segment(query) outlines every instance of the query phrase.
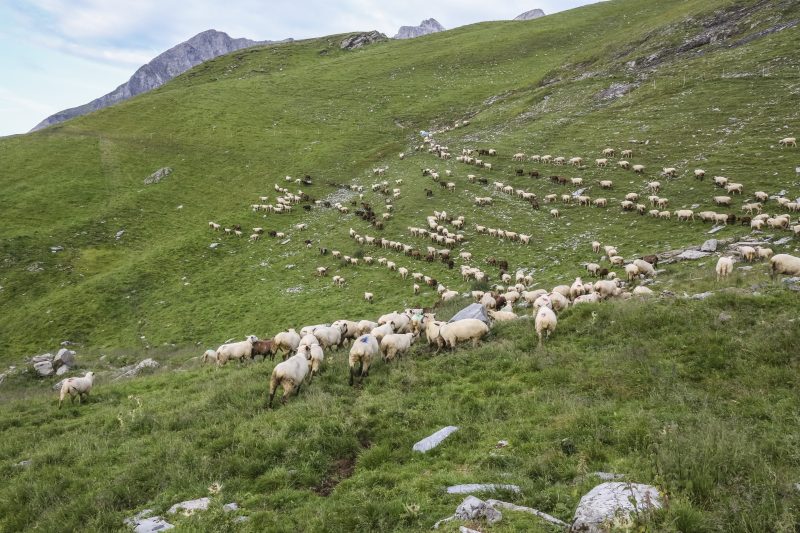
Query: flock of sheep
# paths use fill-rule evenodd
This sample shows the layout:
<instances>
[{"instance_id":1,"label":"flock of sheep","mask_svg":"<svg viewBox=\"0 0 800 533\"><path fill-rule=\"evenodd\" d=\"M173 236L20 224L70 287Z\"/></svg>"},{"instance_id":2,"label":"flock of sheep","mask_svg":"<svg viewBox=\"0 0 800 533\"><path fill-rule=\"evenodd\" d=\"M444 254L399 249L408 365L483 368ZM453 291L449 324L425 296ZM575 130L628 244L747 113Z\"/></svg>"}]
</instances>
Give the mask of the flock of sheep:
<instances>
[{"instance_id":1,"label":"flock of sheep","mask_svg":"<svg viewBox=\"0 0 800 533\"><path fill-rule=\"evenodd\" d=\"M483 320L465 319L449 323L436 320L435 314L409 309L380 316L376 322L345 320L283 331L265 341L251 335L243 341L225 344L204 354L203 361L224 365L230 360L244 361L261 355L265 358L282 351L285 359L274 367L270 380L269 407L279 386L283 388L282 403L322 370L326 351L337 350L349 344L349 384L366 377L372 364L380 355L386 363L408 352L423 334L430 347L454 349L459 342L471 341L475 346L491 329ZM500 279L486 291L472 290L471 297L485 308L492 324L524 317L513 309L516 304L530 309L540 346L556 330L559 314L570 306L616 298L652 295L652 291L644 285L632 286L640 277L655 278L658 257L653 255L626 261L614 246L591 242L592 252L602 257L584 264L587 272L597 280L592 283L577 277L572 284L545 289L529 290L535 280L520 267L512 278L507 261L490 257L485 262L500 268ZM465 241L466 218L439 210L426 218L426 227L407 227L410 237L427 239L443 248L427 246L424 253L413 245L348 230L350 236L356 243L399 252L413 259L430 262L439 260L454 269L451 250ZM791 226L791 214L800 210L797 202L756 190L753 201L743 203L741 220L752 228L790 229L800 235L800 224ZM379 264L406 281L410 275L414 295L420 292L420 281L436 289L443 303L460 295L434 278L400 265L386 257L350 257L334 249L330 255L347 266ZM668 220L673 214L665 210L670 200L658 196L663 186L658 180L647 182L651 210L639 202L638 192L628 192L620 203L621 209ZM742 245L736 251L746 261L769 259L772 273L800 276L800 258L785 254L774 255L772 249ZM276 184L274 189L281 194L274 204L265 204L269 197L258 198L263 203L250 205L254 212L277 213L289 212L295 204L306 200L319 207L334 207L344 214L350 212L344 205L311 200L302 190L295 194ZM66 379L61 388L59 407L67 395L80 399L92 389L93 372L83 377ZM474 223L475 232L528 246L534 236ZM462 281L490 282L489 274L471 263L472 253L462 250L459 254ZM583 166L583 157L542 156L517 153L511 159L516 162L527 160L549 164ZM606 208L607 198L591 198L578 190L560 196L563 203ZM463 150L457 161L491 170L491 164L474 156L497 157L497 150ZM494 181L494 191L522 198L538 209L537 194ZM391 218L392 200L402 193L383 182L374 184L371 189L387 195L383 220ZM704 211L697 213L699 220L722 224L735 223L737 215ZM712 182L730 195L743 194L744 185L718 175ZM715 266L718 281L732 273L734 258L723 255ZM428 138L421 147L443 159L450 159L450 150ZM630 165L633 150L622 150L618 167L644 173L644 165ZM584 186L582 178L550 177L553 183L579 188ZM242 237L240 225L227 228L209 221L210 229ZM771 199L789 212L780 214L761 213L765 204ZM595 162L598 167L606 167L616 150L607 147ZM689 208L674 211L677 221L695 221L695 212ZM363 208L370 214L373 210L363 200L363 186L354 185L349 188L359 193ZM731 206L731 196L713 196L716 205ZM492 197L475 197L476 206L492 205ZM663 168L662 176L669 179L677 174L676 168ZM438 183L439 173L425 168L422 173ZM781 147L797 146L794 137L780 140ZM256 241L265 231L256 226L249 240ZM600 189L613 189L612 180L599 180ZM549 204L558 201L558 194L547 194L543 200ZM317 266L315 274L325 277L330 267ZM333 276L334 286L345 286L344 276ZM704 180L705 170L694 169L694 178ZM376 295L365 291L364 299L371 303ZM386 168L375 168L374 175L385 176ZM454 191L455 184L447 181L441 187ZM270 231L272 237L285 238L284 232ZM622 267L624 280L612 268ZM477 176L470 174L466 180L474 183ZM296 224L295 229L307 229L307 224ZM561 214L554 208L550 214L556 218ZM608 267L601 266L600 260L607 259ZM487 186L488 180L477 178ZM362 216L366 220L378 217Z\"/></svg>"}]
</instances>

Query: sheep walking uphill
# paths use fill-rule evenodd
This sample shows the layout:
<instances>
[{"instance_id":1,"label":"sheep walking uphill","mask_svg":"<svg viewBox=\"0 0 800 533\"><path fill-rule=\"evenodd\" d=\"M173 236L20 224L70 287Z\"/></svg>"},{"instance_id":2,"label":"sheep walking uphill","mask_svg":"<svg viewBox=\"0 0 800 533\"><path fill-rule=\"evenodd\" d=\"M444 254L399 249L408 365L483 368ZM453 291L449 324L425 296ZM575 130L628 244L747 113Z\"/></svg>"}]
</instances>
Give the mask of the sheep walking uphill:
<instances>
[{"instance_id":1,"label":"sheep walking uphill","mask_svg":"<svg viewBox=\"0 0 800 533\"><path fill-rule=\"evenodd\" d=\"M349 385L353 386L356 375L361 379L368 376L369 369L372 361L380 352L380 347L376 338L370 334L360 336L355 340L351 348L349 356L349 366L350 370Z\"/></svg>"},{"instance_id":2,"label":"sheep walking uphill","mask_svg":"<svg viewBox=\"0 0 800 533\"><path fill-rule=\"evenodd\" d=\"M82 377L65 378L61 388L59 402L59 410L61 407L64 399L68 394L72 403L76 395L80 405L85 394L87 397L93 386L94 372L88 372Z\"/></svg>"},{"instance_id":3,"label":"sheep walking uphill","mask_svg":"<svg viewBox=\"0 0 800 533\"><path fill-rule=\"evenodd\" d=\"M222 366L226 364L229 359L238 359L241 364L245 358L251 358L252 356L253 344L259 340L255 335L250 335L243 341L222 345L216 350L217 360L217 365Z\"/></svg>"},{"instance_id":4,"label":"sheep walking uphill","mask_svg":"<svg viewBox=\"0 0 800 533\"><path fill-rule=\"evenodd\" d=\"M477 319L469 318L442 325L439 329L439 335L442 339L447 347L454 349L458 342L471 340L473 347L477 347L480 341L488 332L490 328L482 321Z\"/></svg>"},{"instance_id":5,"label":"sheep walking uphill","mask_svg":"<svg viewBox=\"0 0 800 533\"><path fill-rule=\"evenodd\" d=\"M557 318L551 307L551 303L548 298L541 307L537 311L535 319L535 328L539 341L539 346L541 347L543 343L543 333L546 333L547 339L553 331L554 332L557 325Z\"/></svg>"},{"instance_id":6,"label":"sheep walking uphill","mask_svg":"<svg viewBox=\"0 0 800 533\"><path fill-rule=\"evenodd\" d=\"M293 356L275 366L271 375L268 407L271 409L275 393L279 385L283 387L283 395L280 403L285 405L287 398L296 388L297 394L299 394L302 384L309 372L310 354L310 347L306 347Z\"/></svg>"}]
</instances>

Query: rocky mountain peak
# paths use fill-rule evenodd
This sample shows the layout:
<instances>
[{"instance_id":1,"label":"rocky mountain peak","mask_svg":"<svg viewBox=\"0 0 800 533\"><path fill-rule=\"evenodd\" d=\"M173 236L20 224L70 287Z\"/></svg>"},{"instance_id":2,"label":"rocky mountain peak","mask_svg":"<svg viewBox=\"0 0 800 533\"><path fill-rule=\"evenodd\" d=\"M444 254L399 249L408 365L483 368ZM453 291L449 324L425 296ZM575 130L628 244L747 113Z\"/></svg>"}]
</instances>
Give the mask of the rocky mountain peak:
<instances>
[{"instance_id":1,"label":"rocky mountain peak","mask_svg":"<svg viewBox=\"0 0 800 533\"><path fill-rule=\"evenodd\" d=\"M530 20L538 18L545 16L543 9L536 9L530 10L522 13L512 20Z\"/></svg>"},{"instance_id":2,"label":"rocky mountain peak","mask_svg":"<svg viewBox=\"0 0 800 533\"><path fill-rule=\"evenodd\" d=\"M432 18L423 20L419 26L401 26L398 31L398 33L393 37L396 39L406 39L418 37L432 33L444 31L445 29L439 22Z\"/></svg>"},{"instance_id":3,"label":"rocky mountain peak","mask_svg":"<svg viewBox=\"0 0 800 533\"><path fill-rule=\"evenodd\" d=\"M128 81L109 93L81 106L61 111L47 118L32 129L34 131L110 106L156 88L193 67L210 59L244 48L265 44L271 44L276 41L255 41L243 38L232 38L225 33L213 29L209 29L198 34L164 52L145 65L139 68Z\"/></svg>"}]
</instances>

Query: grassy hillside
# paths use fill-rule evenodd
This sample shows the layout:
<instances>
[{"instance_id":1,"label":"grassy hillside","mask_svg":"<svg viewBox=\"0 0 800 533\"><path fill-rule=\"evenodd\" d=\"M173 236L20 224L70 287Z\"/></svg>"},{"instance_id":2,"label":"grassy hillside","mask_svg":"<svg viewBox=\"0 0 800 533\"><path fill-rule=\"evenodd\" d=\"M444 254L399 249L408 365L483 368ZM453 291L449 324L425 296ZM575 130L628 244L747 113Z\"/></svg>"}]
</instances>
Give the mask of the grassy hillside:
<instances>
[{"instance_id":1,"label":"grassy hillside","mask_svg":"<svg viewBox=\"0 0 800 533\"><path fill-rule=\"evenodd\" d=\"M655 517L656 530L789 531L798 527L797 393L797 297L759 263L718 285L713 278L714 258L669 265L650 288L675 294L731 289L703 302L665 298L656 303L615 303L575 308L563 314L552 345L537 351L528 322L499 327L485 347L432 358L425 348L393 366L379 365L361 389L349 390L343 354L291 405L269 413L262 406L271 363L210 371L191 359L226 339L343 318L371 318L399 308L430 306L438 299L432 287L414 296L411 283L377 265L348 266L317 251L320 246L358 257L385 257L462 292L473 287L454 269L354 242L347 230L409 244L424 252L431 242L408 234L436 210L466 217L463 250L497 282L501 273L484 262L491 255L533 275L536 288L571 282L596 255L591 240L616 245L626 259L704 242L711 225L647 218L619 210L626 193L637 192L646 200L648 181L659 179L670 210L685 208L735 213L759 190L800 197L800 151L778 148L778 139L799 134L800 96L796 1L610 1L532 21L483 23L410 40L379 43L354 52L339 49L340 35L245 50L203 64L160 88L114 107L28 135L0 139L0 362L4 368L70 340L78 343L81 367L102 372L90 405L54 412L51 383L21 371L0 384L0 423L6 444L0 471L10 481L0 491L0 530L115 529L138 508L164 510L180 499L199 497L213 481L223 483L220 502L235 500L246 508L252 530L422 530L452 511L458 500L441 492L448 483L480 481L517 483L524 491L516 500L567 520L595 470L617 470L667 491L671 507ZM314 205L281 215L252 212L261 195L276 198L275 184L349 207L349 214ZM416 150L420 130L430 130L456 156L465 148L497 148L490 171ZM551 175L583 178L590 196L609 198L607 209L558 204L560 219L550 218L544 196L574 191L547 179ZM382 231L354 216L357 184L380 217L385 197L369 187L383 179L402 191ZM443 449L423 458L410 453L413 442L448 423L464 428ZM644 174L592 164L605 147L634 150L631 162L647 166ZM165 367L154 376L112 381L113 369L146 357L156 357ZM713 205L715 174L746 186L728 210ZM183 520L190 531L242 527L218 510ZM585 169L511 160L515 152L585 158ZM722 239L792 237L786 229L756 233L736 223L714 234ZM475 223L533 235L527 246L475 233ZM494 180L536 193L542 209L494 190ZM536 530L530 519L508 514L492 531ZM268 236L252 244L245 238L255 226L287 233L288 242ZM211 232L207 222L243 226L244 239ZM313 273L318 265L348 279L341 290ZM448 193L420 171L432 167L457 188ZM146 176L166 165L175 171L161 183L144 186ZM579 453L568 456L559 451L561 438L573 439ZM797 255L797 237L772 249ZM493 196L492 207L476 207L474 196ZM515 175L515 169L539 170L541 179ZM679 169L673 180L659 176L662 166ZM604 91L621 86L626 95L607 99ZM311 187L284 180L312 175ZM692 179L695 167L707 170L706 181ZM510 449L493 450L499 439L511 440ZM612 191L597 187L603 178L615 181ZM467 182L468 173L484 177L488 184ZM364 291L376 293L373 305L362 301ZM372 176L378 166L387 168L385 179ZM30 469L11 466L30 457ZM765 210L783 212L772 199Z\"/></svg>"}]
</instances>

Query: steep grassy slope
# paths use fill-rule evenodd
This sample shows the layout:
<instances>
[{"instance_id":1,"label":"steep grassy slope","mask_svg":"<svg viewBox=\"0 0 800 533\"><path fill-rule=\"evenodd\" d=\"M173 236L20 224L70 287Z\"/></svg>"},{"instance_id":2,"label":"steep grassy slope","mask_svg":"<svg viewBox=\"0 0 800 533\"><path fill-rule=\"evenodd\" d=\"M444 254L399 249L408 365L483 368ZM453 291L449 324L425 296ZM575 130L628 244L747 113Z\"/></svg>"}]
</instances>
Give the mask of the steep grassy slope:
<instances>
[{"instance_id":1,"label":"steep grassy slope","mask_svg":"<svg viewBox=\"0 0 800 533\"><path fill-rule=\"evenodd\" d=\"M359 220L324 209L264 219L248 210L259 195L275 196L273 184L286 175L312 174L317 184L305 190L316 199L337 191L329 184L372 183L369 168L389 163L389 178L406 180L395 218L386 225L385 237L408 242L407 225L421 225L434 208L465 213L469 226L481 219L490 225L516 217L507 228L536 234L536 245L525 249L470 235L467 247L475 256L515 254L512 264L552 271L543 281L574 269L575 260L588 260L584 254L570 253L577 236L593 235L620 244L631 255L700 240L699 229L620 217L615 206L603 213L570 211L558 225L512 201L489 211L473 209L470 199L483 188L465 184L464 176L474 169L416 154L400 163L394 156L419 141L416 132L473 115L472 126L439 137L455 151L462 146L494 146L503 154L487 177L520 185L508 156L517 151L584 156L590 162L607 144L623 149L629 139L650 140L648 145L635 145L635 162L647 164L650 179L661 166L680 166L682 178L664 190L674 206L711 202L712 186L688 181L695 164L747 183L747 190L789 188L797 157L774 149L776 139L790 132L798 110L796 40L788 29L730 49L719 43L674 57L666 53L657 68L624 66L628 60L647 56L699 33L711 2L642 3L620 1L530 22L481 24L417 40L379 44L362 51L340 52L337 37L245 51L205 64L151 94L44 132L0 141L3 220L0 307L6 319L0 327L3 354L18 356L68 339L96 346L135 346L144 335L150 344L208 342L252 332L263 334L299 321L323 319L337 309L367 310L349 303L367 287L381 286L381 304L390 307L433 301L430 292L413 302L407 286L382 286L383 275L360 269L352 274L349 290L337 291L311 277L316 244L353 251L342 230L349 226L367 232ZM208 220L290 231L290 244L227 242L217 250L209 250ZM420 167L453 168L460 191L424 201ZM761 5L747 21L747 35L797 16L795 4ZM602 174L617 181L616 199L629 190L641 191L646 179L625 172L572 171L592 180ZM641 84L627 96L612 102L597 100L597 91L627 80ZM167 164L176 170L164 183L143 187L144 176ZM561 192L544 180L524 184L536 193ZM430 274L456 287L458 278L432 266ZM553 249L567 247L560 268L547 259ZM300 220L312 224L306 235L290 230ZM299 243L310 235L315 242L310 252ZM66 247L62 253L49 252L54 244ZM383 198L366 195L373 205ZM301 285L301 293L283 291Z\"/></svg>"},{"instance_id":2,"label":"steep grassy slope","mask_svg":"<svg viewBox=\"0 0 800 533\"><path fill-rule=\"evenodd\" d=\"M524 495L507 497L568 520L580 496L596 482L587 472L613 469L668 493L671 506L655 518L654 529L681 531L790 531L798 528L797 387L797 296L769 278L762 263L717 285L711 272L716 258L670 265L650 288L681 294L727 288L704 302L665 298L657 303L616 303L574 308L562 315L552 345L537 351L528 322L498 327L484 347L433 358L423 347L394 366L378 364L361 389L348 388L344 356L336 355L326 373L286 408L263 409L270 363L210 371L191 359L225 339L342 318L373 318L395 308L432 305L438 297L430 287L414 297L410 283L378 266L347 267L316 250L322 246L356 256L385 257L461 291L471 288L455 270L354 242L347 228L424 248L431 243L408 234L436 209L466 216L464 250L497 281L500 272L484 262L492 255L533 273L536 287L551 287L582 274L581 263L599 260L588 245L594 239L617 245L626 259L703 242L710 225L653 219L619 211L625 192L645 194L647 181L660 178L671 208L713 209L714 185L691 178L694 167L746 184L727 212L736 213L756 190L800 196L798 149L779 149L777 139L796 134L800 103L797 27L777 31L800 19L797 2L625 1L604 3L528 22L480 24L408 41L377 44L356 52L339 50L340 36L247 50L206 63L146 96L35 134L0 140L0 362L7 366L68 339L79 343L81 368L102 372L91 404L54 412L51 382L17 372L0 385L1 473L9 481L0 488L0 530L115 529L138 508L165 509L178 500L204 495L213 481L224 485L217 503L237 500L253 520L239 527L218 510L181 520L188 530L423 530L452 511L459 499L441 492L446 484L478 481L518 483ZM584 178L590 196L610 198L606 209L559 205L559 220L493 188L495 180L545 196L573 191L546 179L551 174ZM266 217L249 209L264 194L275 200L275 183L297 190L284 176L315 178L308 195L348 205L350 215L319 207ZM365 186L365 199L381 214L385 196L370 191L376 166L387 166L386 181L403 180L392 217L381 232L355 216L349 184ZM435 138L457 155L462 148L497 148L491 172L415 150L421 130L441 130ZM289 243L265 236L256 244L210 232L208 221L287 232ZM445 447L424 458L410 453L411 443L448 423L464 428ZM645 175L590 164L606 146L634 149L632 162L647 165ZM584 157L590 165L581 169L510 161L514 152ZM112 382L113 369L151 356L166 367L156 375ZM475 233L475 223L534 235L528 247ZM450 170L457 190L447 193L419 170ZM508 513L494 531L533 530L531 519ZM319 264L348 279L342 290L313 274ZM145 186L143 179L163 165L175 170L163 183ZM732 224L715 235L724 238L750 235L750 228ZM605 99L600 94L614 84L628 84L625 97ZM515 169L540 170L543 180L515 176ZM561 438L574 440L577 454L562 454ZM475 207L474 196L493 196L493 207ZM677 179L658 177L664 166L678 167ZM796 254L795 239L773 249ZM488 185L467 182L469 173L488 178ZM758 238L791 236L782 230L753 235ZM611 192L598 189L600 178L615 181ZM375 304L362 302L363 291L375 292ZM510 449L493 449L500 438L511 441ZM708 31L726 36L703 45ZM33 461L29 469L12 466L25 458ZM464 118L469 126L444 130Z\"/></svg>"}]
</instances>

